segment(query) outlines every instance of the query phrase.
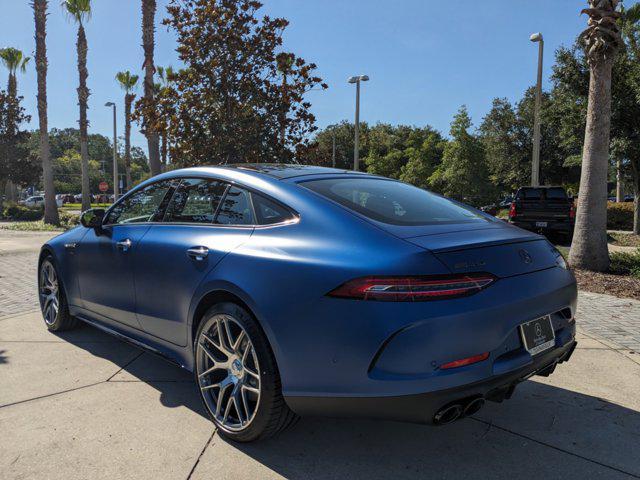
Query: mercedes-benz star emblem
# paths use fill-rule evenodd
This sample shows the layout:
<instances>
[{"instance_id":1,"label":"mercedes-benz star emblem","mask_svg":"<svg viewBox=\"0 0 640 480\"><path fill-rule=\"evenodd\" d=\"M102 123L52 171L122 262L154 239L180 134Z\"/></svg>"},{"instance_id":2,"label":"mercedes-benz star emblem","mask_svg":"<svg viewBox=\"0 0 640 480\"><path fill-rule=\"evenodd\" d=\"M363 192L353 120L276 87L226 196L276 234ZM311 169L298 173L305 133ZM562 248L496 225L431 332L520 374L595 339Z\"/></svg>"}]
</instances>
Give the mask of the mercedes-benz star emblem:
<instances>
[{"instance_id":1,"label":"mercedes-benz star emblem","mask_svg":"<svg viewBox=\"0 0 640 480\"><path fill-rule=\"evenodd\" d=\"M530 256L529 252L524 249L522 249L519 251L519 255L522 261L527 264L531 264L533 260L531 254Z\"/></svg>"}]
</instances>

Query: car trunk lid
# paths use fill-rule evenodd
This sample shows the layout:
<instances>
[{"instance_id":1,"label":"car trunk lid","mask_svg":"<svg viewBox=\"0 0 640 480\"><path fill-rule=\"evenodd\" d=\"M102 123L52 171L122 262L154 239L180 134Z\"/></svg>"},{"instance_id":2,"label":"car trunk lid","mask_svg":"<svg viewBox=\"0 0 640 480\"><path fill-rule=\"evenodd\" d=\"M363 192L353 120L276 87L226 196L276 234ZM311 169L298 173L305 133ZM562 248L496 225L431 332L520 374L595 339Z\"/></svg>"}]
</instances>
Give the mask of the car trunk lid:
<instances>
[{"instance_id":1,"label":"car trunk lid","mask_svg":"<svg viewBox=\"0 0 640 480\"><path fill-rule=\"evenodd\" d=\"M537 235L518 229L506 226L502 228L494 228L458 231L413 237L404 240L428 250L450 269L454 273L487 272L502 278L534 272L556 266L557 254L548 241Z\"/></svg>"}]
</instances>

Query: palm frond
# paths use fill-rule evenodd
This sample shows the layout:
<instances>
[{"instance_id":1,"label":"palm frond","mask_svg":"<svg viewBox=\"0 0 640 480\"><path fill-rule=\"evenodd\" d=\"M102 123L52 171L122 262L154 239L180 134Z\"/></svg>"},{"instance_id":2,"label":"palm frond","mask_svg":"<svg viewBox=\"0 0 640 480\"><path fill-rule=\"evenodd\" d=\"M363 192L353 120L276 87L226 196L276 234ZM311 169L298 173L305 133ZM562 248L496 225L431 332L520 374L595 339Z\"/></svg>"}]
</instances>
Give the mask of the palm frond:
<instances>
[{"instance_id":1,"label":"palm frond","mask_svg":"<svg viewBox=\"0 0 640 480\"><path fill-rule=\"evenodd\" d=\"M122 89L128 93L136 87L140 76L131 74L131 72L127 70L128 71L121 71L116 74L115 78L119 83Z\"/></svg>"},{"instance_id":2,"label":"palm frond","mask_svg":"<svg viewBox=\"0 0 640 480\"><path fill-rule=\"evenodd\" d=\"M11 73L15 73L17 69L25 66L29 59L28 57L23 60L23 52L15 48L11 47L8 47L0 49L0 58L2 62Z\"/></svg>"},{"instance_id":3,"label":"palm frond","mask_svg":"<svg viewBox=\"0 0 640 480\"><path fill-rule=\"evenodd\" d=\"M62 0L61 6L65 11L69 17L76 21L78 24L83 25L91 16L91 0Z\"/></svg>"},{"instance_id":4,"label":"palm frond","mask_svg":"<svg viewBox=\"0 0 640 480\"><path fill-rule=\"evenodd\" d=\"M21 72L24 73L26 72L26 68L31 59L31 57L25 57L23 61L21 62L20 67Z\"/></svg>"}]
</instances>

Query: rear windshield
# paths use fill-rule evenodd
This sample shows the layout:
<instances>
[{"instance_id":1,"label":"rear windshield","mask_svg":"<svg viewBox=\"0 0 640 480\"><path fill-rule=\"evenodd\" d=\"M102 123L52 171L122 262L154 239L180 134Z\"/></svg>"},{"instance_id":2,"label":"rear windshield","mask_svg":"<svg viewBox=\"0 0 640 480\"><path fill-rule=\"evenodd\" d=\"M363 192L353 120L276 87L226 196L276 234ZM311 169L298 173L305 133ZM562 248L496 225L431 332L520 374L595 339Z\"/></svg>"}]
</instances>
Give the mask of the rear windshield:
<instances>
[{"instance_id":1,"label":"rear windshield","mask_svg":"<svg viewBox=\"0 0 640 480\"><path fill-rule=\"evenodd\" d=\"M549 199L562 199L566 200L568 198L566 193L564 189L559 187L553 187L555 188L550 188L546 190L546 198Z\"/></svg>"},{"instance_id":2,"label":"rear windshield","mask_svg":"<svg viewBox=\"0 0 640 480\"><path fill-rule=\"evenodd\" d=\"M552 187L550 188L524 188L520 189L517 195L517 199L536 200L541 200L544 198L551 200L556 199L562 199L566 200L568 198L565 190L561 187Z\"/></svg>"},{"instance_id":3,"label":"rear windshield","mask_svg":"<svg viewBox=\"0 0 640 480\"><path fill-rule=\"evenodd\" d=\"M410 226L466 222L481 221L488 221L484 217L470 209L459 205L442 197L404 183L388 180L372 178L335 178L302 182L301 185L369 218L374 220L393 225Z\"/></svg>"}]
</instances>

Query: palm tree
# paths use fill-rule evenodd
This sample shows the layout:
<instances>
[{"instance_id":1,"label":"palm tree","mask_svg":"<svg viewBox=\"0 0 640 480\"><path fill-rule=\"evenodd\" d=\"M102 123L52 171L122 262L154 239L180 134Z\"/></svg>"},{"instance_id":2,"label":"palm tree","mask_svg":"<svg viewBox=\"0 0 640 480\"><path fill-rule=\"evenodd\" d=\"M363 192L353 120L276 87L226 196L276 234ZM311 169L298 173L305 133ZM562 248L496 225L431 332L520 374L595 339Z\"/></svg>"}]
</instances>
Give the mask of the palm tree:
<instances>
[{"instance_id":1,"label":"palm tree","mask_svg":"<svg viewBox=\"0 0 640 480\"><path fill-rule=\"evenodd\" d=\"M154 119L149 117L149 112L154 106L154 78L155 69L154 62L155 32L155 24L156 0L142 0L142 35L144 54L145 57L143 67L145 71L144 83L145 109L146 114L145 125L149 154L149 163L152 176L159 174L161 170L159 146L159 136L155 129Z\"/></svg>"},{"instance_id":2,"label":"palm tree","mask_svg":"<svg viewBox=\"0 0 640 480\"><path fill-rule=\"evenodd\" d=\"M82 177L82 211L91 208L88 160L88 122L87 118L88 100L90 93L86 83L88 76L88 72L86 64L88 47L84 26L84 24L91 14L91 0L63 0L62 5L71 19L73 19L78 25L77 42L77 59L79 78L79 86L77 90L80 111L79 118L80 140L81 167Z\"/></svg>"},{"instance_id":3,"label":"palm tree","mask_svg":"<svg viewBox=\"0 0 640 480\"><path fill-rule=\"evenodd\" d=\"M33 0L32 4L34 12L35 26L37 87L37 104L39 120L40 156L42 161L44 192L45 201L44 222L55 225L59 224L59 218L55 196L55 191L50 156L50 151L48 131L47 104L47 88L46 81L48 62L46 48L46 34L47 0Z\"/></svg>"},{"instance_id":4,"label":"palm tree","mask_svg":"<svg viewBox=\"0 0 640 480\"><path fill-rule=\"evenodd\" d=\"M132 103L135 98L135 94L131 93L137 84L139 79L139 75L132 75L130 71L117 72L116 79L125 93L125 97L124 101L125 105L125 160L126 182L127 188L130 188L132 183L131 174L131 147L130 143L131 131L131 113Z\"/></svg>"},{"instance_id":5,"label":"palm tree","mask_svg":"<svg viewBox=\"0 0 640 480\"><path fill-rule=\"evenodd\" d=\"M25 57L22 51L11 47L10 47L0 49L0 59L9 71L9 74L7 90L10 96L15 97L17 96L17 82L16 73L19 68L24 74L27 65L30 60L30 57Z\"/></svg>"},{"instance_id":6,"label":"palm tree","mask_svg":"<svg viewBox=\"0 0 640 480\"><path fill-rule=\"evenodd\" d=\"M617 21L621 14L615 10L620 0L589 0L590 8L582 10L589 16L587 28L581 35L590 69L590 79L586 125L576 223L569 259L570 263L573 267L596 271L607 271L609 264L606 226L607 220L607 183L609 158L611 115L611 92L612 68L616 52L623 43Z\"/></svg>"},{"instance_id":7,"label":"palm tree","mask_svg":"<svg viewBox=\"0 0 640 480\"><path fill-rule=\"evenodd\" d=\"M163 88L169 88L172 86L175 76L175 72L172 66L165 67L159 66L157 68L158 77L162 80L160 84L156 85L156 89L159 91ZM161 163L163 171L166 169L168 156L168 146L166 118L160 118L161 122L164 126L160 136L161 140L160 151L161 159Z\"/></svg>"},{"instance_id":8,"label":"palm tree","mask_svg":"<svg viewBox=\"0 0 640 480\"><path fill-rule=\"evenodd\" d=\"M15 48L8 47L0 49L0 59L5 66L9 71L7 90L10 97L15 98L17 97L17 79L16 75L18 68L24 73L30 58L23 55L23 52ZM15 202L18 196L17 188L11 180L7 180L5 188L6 195L8 200Z\"/></svg>"}]
</instances>

